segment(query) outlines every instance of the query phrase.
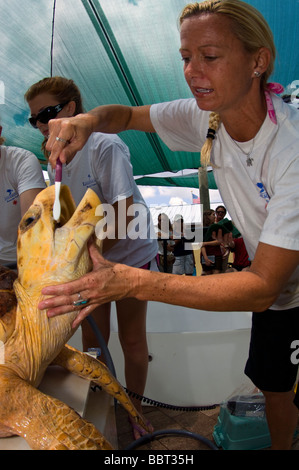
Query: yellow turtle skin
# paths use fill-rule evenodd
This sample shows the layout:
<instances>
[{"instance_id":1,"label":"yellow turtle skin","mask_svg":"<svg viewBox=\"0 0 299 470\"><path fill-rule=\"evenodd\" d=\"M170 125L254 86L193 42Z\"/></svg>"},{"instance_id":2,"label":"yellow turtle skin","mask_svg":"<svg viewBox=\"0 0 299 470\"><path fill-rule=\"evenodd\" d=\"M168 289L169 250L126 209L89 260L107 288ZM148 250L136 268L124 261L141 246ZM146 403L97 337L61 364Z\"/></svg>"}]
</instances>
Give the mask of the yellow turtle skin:
<instances>
[{"instance_id":1,"label":"yellow turtle skin","mask_svg":"<svg viewBox=\"0 0 299 470\"><path fill-rule=\"evenodd\" d=\"M4 268L0 268L0 343L4 359L0 364L0 437L18 435L24 437L31 448L38 450L111 450L112 446L97 429L64 403L41 392L38 387L48 366L54 363L81 377L100 385L102 389L118 400L138 424L147 429L146 423L136 410L122 387L103 363L71 347L67 343L75 331L71 328L78 311L50 318L45 311L40 311L37 306L43 298L41 291L43 287L73 280L80 277L92 268L88 252L87 244L101 218L95 214L100 201L94 191L88 189L77 208L68 187L62 184L60 193L61 213L59 226L53 219L53 207L55 196L55 186L49 186L38 194L34 202L20 222L18 233L18 275Z\"/></svg>"}]
</instances>

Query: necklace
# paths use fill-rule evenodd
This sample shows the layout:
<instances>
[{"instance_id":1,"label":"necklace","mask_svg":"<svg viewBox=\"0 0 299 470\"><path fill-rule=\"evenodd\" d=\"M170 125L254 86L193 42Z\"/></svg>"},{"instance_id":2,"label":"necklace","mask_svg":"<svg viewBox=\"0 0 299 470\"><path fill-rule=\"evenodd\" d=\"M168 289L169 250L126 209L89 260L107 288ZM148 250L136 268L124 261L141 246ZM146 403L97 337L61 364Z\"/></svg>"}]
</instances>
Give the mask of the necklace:
<instances>
[{"instance_id":1,"label":"necklace","mask_svg":"<svg viewBox=\"0 0 299 470\"><path fill-rule=\"evenodd\" d=\"M232 141L246 157L246 163L248 167L252 166L253 164L254 159L251 157L254 147L255 142L255 138L253 139L251 148L249 152L245 152L241 146L229 135Z\"/></svg>"}]
</instances>

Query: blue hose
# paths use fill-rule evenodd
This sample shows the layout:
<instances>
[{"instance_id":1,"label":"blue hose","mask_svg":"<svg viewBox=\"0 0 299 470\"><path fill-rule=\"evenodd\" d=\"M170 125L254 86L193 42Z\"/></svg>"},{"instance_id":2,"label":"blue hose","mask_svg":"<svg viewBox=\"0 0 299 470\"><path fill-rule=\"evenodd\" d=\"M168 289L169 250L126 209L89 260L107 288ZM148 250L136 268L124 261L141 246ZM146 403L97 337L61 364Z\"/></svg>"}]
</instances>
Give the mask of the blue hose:
<instances>
[{"instance_id":1,"label":"blue hose","mask_svg":"<svg viewBox=\"0 0 299 470\"><path fill-rule=\"evenodd\" d=\"M155 431L155 432L144 435L127 446L124 450L132 450L159 437L164 436L170 435L181 436L194 439L199 441L203 443L213 450L219 450L217 446L213 442L206 438L198 434L189 431L183 430L175 430L171 429L169 430L165 430Z\"/></svg>"},{"instance_id":2,"label":"blue hose","mask_svg":"<svg viewBox=\"0 0 299 470\"><path fill-rule=\"evenodd\" d=\"M87 319L96 337L103 354L105 362L106 365L115 378L116 378L116 373L114 365L110 352L98 327L94 319L90 314L87 318Z\"/></svg>"}]
</instances>

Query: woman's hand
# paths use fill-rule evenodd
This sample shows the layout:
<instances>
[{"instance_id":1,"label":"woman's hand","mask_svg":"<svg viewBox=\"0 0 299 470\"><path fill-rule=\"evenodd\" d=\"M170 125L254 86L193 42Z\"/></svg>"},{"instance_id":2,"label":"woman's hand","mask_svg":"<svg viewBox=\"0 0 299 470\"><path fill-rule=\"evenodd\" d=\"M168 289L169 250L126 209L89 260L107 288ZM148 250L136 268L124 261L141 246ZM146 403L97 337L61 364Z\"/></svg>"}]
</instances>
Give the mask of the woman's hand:
<instances>
[{"instance_id":1,"label":"woman's hand","mask_svg":"<svg viewBox=\"0 0 299 470\"><path fill-rule=\"evenodd\" d=\"M54 119L49 122L49 131L50 133L46 148L51 154L49 158L49 161L53 169L55 168L57 159L59 157L62 163L66 163L72 159L77 152L82 149L89 137L93 131L94 119L91 114L77 114L79 115L69 118Z\"/></svg>"},{"instance_id":2,"label":"woman's hand","mask_svg":"<svg viewBox=\"0 0 299 470\"><path fill-rule=\"evenodd\" d=\"M206 266L210 267L214 266L215 263L213 262L207 257L206 259L205 257L205 262Z\"/></svg>"},{"instance_id":3,"label":"woman's hand","mask_svg":"<svg viewBox=\"0 0 299 470\"><path fill-rule=\"evenodd\" d=\"M46 287L42 290L42 294L52 296L40 302L38 308L41 310L47 309L47 316L51 317L62 314L72 312L79 309L79 313L73 324L73 328L77 327L82 321L88 315L98 306L109 301L118 300L127 296L130 284L124 274L125 269L133 269L126 266L114 264L106 260L100 255L96 246L92 243L89 248L90 255L93 263L93 270L79 279L68 283ZM84 308L74 307L73 303L79 299L79 293L82 300L88 300L88 304Z\"/></svg>"}]
</instances>

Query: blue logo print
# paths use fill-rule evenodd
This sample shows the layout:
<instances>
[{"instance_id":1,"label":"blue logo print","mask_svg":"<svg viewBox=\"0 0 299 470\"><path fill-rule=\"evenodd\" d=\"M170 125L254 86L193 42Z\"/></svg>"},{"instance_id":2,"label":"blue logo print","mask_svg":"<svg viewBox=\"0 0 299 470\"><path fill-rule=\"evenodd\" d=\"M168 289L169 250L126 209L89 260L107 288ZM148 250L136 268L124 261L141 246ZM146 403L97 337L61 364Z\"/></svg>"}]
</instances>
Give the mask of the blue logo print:
<instances>
[{"instance_id":1,"label":"blue logo print","mask_svg":"<svg viewBox=\"0 0 299 470\"><path fill-rule=\"evenodd\" d=\"M270 197L267 192L263 184L262 183L258 183L256 184L259 190L260 197L264 199L265 199L266 205L269 203L270 199Z\"/></svg>"},{"instance_id":2,"label":"blue logo print","mask_svg":"<svg viewBox=\"0 0 299 470\"><path fill-rule=\"evenodd\" d=\"M10 203L8 202L14 201L14 205L15 204L17 203L16 199L18 198L18 192L12 189L7 189L7 191L6 191L8 195L5 198L5 202Z\"/></svg>"},{"instance_id":3,"label":"blue logo print","mask_svg":"<svg viewBox=\"0 0 299 470\"><path fill-rule=\"evenodd\" d=\"M96 181L94 180L90 174L87 175L88 180L86 181L84 181L83 180L82 185L87 187L88 188L96 185Z\"/></svg>"}]
</instances>

